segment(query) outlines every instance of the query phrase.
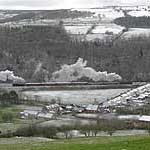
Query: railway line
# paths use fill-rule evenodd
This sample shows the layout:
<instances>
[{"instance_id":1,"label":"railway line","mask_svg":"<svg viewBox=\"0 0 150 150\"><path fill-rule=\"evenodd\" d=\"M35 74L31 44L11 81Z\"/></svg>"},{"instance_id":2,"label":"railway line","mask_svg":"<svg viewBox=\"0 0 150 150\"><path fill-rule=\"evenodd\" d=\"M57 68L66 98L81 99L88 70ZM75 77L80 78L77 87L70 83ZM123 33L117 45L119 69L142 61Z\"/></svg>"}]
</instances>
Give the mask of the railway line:
<instances>
[{"instance_id":1,"label":"railway line","mask_svg":"<svg viewBox=\"0 0 150 150\"><path fill-rule=\"evenodd\" d=\"M42 83L14 83L11 85L15 87L18 86L28 86L26 87L30 86L28 87L33 86L81 86L86 85L88 86L93 85L97 86L95 85L130 85L128 84L132 85L134 83L132 82L44 82Z\"/></svg>"}]
</instances>

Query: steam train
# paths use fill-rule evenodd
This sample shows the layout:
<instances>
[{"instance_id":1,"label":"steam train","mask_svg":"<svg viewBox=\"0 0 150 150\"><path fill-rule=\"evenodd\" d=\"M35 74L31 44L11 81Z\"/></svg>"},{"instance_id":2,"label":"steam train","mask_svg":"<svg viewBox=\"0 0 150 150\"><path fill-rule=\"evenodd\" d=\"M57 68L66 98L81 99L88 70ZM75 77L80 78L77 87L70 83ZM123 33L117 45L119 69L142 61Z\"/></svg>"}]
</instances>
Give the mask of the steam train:
<instances>
[{"instance_id":1,"label":"steam train","mask_svg":"<svg viewBox=\"0 0 150 150\"><path fill-rule=\"evenodd\" d=\"M27 82L21 83L17 82L12 84L14 86L73 86L88 85L113 85L128 84L134 84L131 82L121 81L117 81L111 82L106 81L102 82L49 82L35 83L25 83Z\"/></svg>"}]
</instances>

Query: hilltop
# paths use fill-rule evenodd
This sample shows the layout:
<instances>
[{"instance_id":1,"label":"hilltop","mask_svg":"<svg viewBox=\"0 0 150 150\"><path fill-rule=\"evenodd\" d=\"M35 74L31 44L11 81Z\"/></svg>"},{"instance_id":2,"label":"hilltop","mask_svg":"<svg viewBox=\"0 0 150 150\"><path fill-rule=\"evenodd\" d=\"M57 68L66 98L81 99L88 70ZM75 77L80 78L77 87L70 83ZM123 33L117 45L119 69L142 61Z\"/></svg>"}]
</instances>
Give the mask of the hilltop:
<instances>
[{"instance_id":1,"label":"hilltop","mask_svg":"<svg viewBox=\"0 0 150 150\"><path fill-rule=\"evenodd\" d=\"M141 25L141 20L145 19L145 23L149 20L150 10L148 6L118 6L114 7L110 7L85 9L46 10L29 11L23 10L4 10L0 11L0 50L1 54L0 67L0 71L8 70L13 71L18 76L22 77L28 81L33 82L49 81L53 72L60 70L61 66L65 64L69 65L75 63L79 57L82 58L88 62L88 66L91 67L97 71L106 71L109 73L114 72L121 76L126 81L148 81L150 77L149 67L150 61L150 55L149 50L150 46L149 41L149 32L150 34L149 24L145 24L146 28Z\"/></svg>"}]
</instances>

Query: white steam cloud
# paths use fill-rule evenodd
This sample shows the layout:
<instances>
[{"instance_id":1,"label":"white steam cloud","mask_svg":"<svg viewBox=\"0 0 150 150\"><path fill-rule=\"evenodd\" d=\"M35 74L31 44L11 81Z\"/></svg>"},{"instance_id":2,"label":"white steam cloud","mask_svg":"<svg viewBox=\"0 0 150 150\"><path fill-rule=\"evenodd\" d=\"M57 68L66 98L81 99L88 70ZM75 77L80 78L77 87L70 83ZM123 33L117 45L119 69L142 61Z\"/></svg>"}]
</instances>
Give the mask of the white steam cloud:
<instances>
[{"instance_id":1,"label":"white steam cloud","mask_svg":"<svg viewBox=\"0 0 150 150\"><path fill-rule=\"evenodd\" d=\"M13 71L5 70L7 71L0 71L0 81L5 82L9 80L9 81L18 82L24 82L26 81L22 78L14 75Z\"/></svg>"},{"instance_id":2,"label":"white steam cloud","mask_svg":"<svg viewBox=\"0 0 150 150\"><path fill-rule=\"evenodd\" d=\"M93 69L94 68L88 67L87 66L87 61L85 61L81 58L79 58L77 62L75 64L69 65L63 65L61 69L60 70L53 73L52 78L53 81L61 82L65 82L78 81L83 78L88 78L89 80L96 81L118 81L122 80L121 76L117 75L119 74L113 73L107 73L106 71L104 72L98 71L98 72Z\"/></svg>"}]
</instances>

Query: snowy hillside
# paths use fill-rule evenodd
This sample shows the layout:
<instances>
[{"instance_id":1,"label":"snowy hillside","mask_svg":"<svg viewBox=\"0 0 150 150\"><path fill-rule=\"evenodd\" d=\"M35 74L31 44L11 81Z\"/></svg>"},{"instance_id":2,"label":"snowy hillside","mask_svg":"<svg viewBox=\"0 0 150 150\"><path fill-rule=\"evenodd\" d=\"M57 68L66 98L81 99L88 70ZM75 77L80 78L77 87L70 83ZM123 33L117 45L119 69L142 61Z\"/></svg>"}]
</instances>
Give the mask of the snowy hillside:
<instances>
[{"instance_id":1,"label":"snowy hillside","mask_svg":"<svg viewBox=\"0 0 150 150\"><path fill-rule=\"evenodd\" d=\"M118 106L125 105L138 106L142 106L147 103L149 103L150 97L150 84L146 84L146 85L140 87L132 90L123 94L122 94L119 96L113 99L108 102L109 104L109 105L113 106L120 105Z\"/></svg>"},{"instance_id":2,"label":"snowy hillside","mask_svg":"<svg viewBox=\"0 0 150 150\"><path fill-rule=\"evenodd\" d=\"M150 16L150 11L148 10L140 10L138 11L130 11L128 14L128 15L138 17L146 16Z\"/></svg>"},{"instance_id":3,"label":"snowy hillside","mask_svg":"<svg viewBox=\"0 0 150 150\"><path fill-rule=\"evenodd\" d=\"M123 25L117 25L114 23L116 18L123 18L127 16L137 17L150 16L150 8L148 5L144 5L145 1L142 2L143 5L137 6L128 5L130 6L122 5L119 4L132 3L129 1L111 1L111 2L107 0L108 1L99 1L99 6L91 8L86 7L82 8L83 7L76 7L71 9L65 10L38 11L4 11L0 11L0 24L3 25L16 26L31 25L40 25L47 26L51 25L53 26L59 24L60 21L62 21L65 28L69 35L71 35L70 37L74 37L73 35L77 36L78 35L80 36L75 38L78 40L85 41L83 40L93 41L98 39L101 41L111 41L116 38L120 37L121 34L123 38L128 38L133 36L137 36L136 37L145 35L145 32L149 37L149 29L145 29L138 27L140 29L130 29L129 27L129 31L122 34L124 30L127 28ZM109 7L100 6L100 4L108 4L111 6ZM136 4L140 3L140 1L136 2ZM115 7L112 6L115 5Z\"/></svg>"},{"instance_id":4,"label":"snowy hillside","mask_svg":"<svg viewBox=\"0 0 150 150\"><path fill-rule=\"evenodd\" d=\"M124 36L123 34L122 38L126 38L127 39L128 38L139 37L146 36L144 37L149 37L150 35L150 29L138 28L130 28L128 32L124 33Z\"/></svg>"}]
</instances>

